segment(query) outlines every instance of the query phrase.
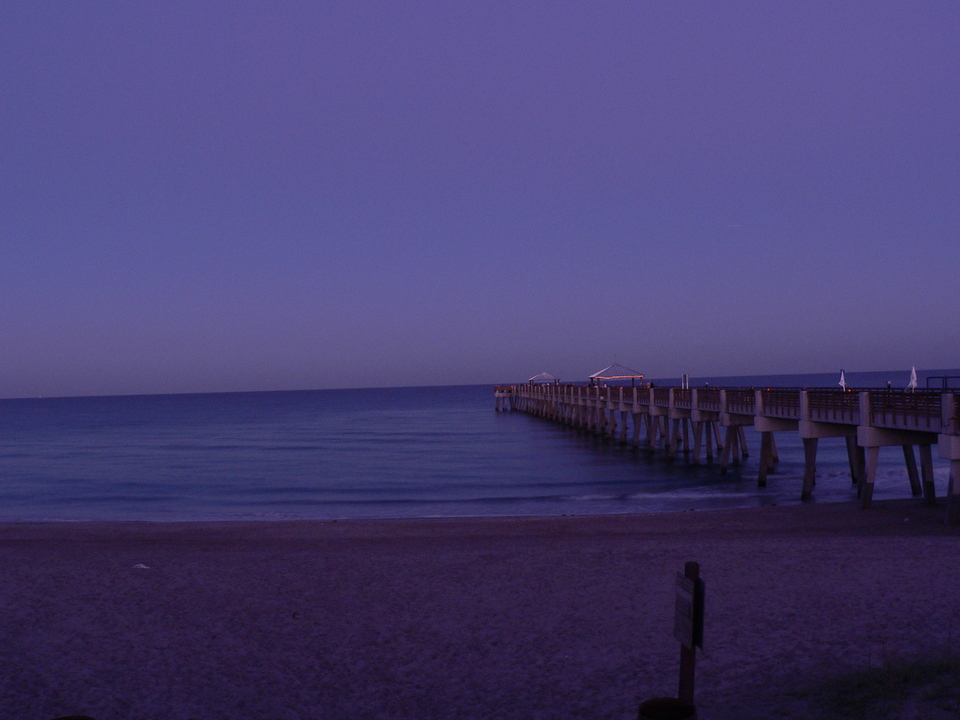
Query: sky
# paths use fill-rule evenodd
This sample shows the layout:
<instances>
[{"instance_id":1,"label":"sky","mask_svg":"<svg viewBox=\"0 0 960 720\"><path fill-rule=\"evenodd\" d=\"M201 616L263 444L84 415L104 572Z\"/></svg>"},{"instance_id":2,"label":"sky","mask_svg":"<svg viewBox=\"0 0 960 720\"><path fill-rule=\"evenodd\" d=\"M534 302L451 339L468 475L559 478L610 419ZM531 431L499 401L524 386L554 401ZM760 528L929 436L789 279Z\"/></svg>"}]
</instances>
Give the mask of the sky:
<instances>
[{"instance_id":1,"label":"sky","mask_svg":"<svg viewBox=\"0 0 960 720\"><path fill-rule=\"evenodd\" d=\"M706 376L960 367L960 2L495 2L203 2L36 1L0 4L0 397L238 391L517 382L543 370L576 381L616 361L653 377Z\"/></svg>"}]
</instances>

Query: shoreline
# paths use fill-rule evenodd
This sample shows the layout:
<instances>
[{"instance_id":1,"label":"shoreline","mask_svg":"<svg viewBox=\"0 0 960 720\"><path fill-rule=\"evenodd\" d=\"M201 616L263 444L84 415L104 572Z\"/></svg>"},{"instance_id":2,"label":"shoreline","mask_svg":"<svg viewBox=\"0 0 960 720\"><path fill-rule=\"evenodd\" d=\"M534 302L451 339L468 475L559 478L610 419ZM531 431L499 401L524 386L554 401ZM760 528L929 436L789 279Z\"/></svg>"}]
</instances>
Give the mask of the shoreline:
<instances>
[{"instance_id":1,"label":"shoreline","mask_svg":"<svg viewBox=\"0 0 960 720\"><path fill-rule=\"evenodd\" d=\"M842 502L775 504L741 507L602 514L449 516L386 518L232 520L53 520L0 521L0 543L15 529L40 533L49 531L54 536L69 535L73 529L81 532L134 531L164 534L176 531L228 532L232 530L269 529L286 529L291 537L300 534L322 536L366 536L434 534L463 535L483 531L508 534L549 532L605 532L658 533L734 529L750 532L792 533L807 531L846 534L888 532L895 535L924 533L960 535L960 528L946 526L943 499L934 507L926 507L918 497L876 500L870 509L862 510L856 502ZM902 521L915 524L902 527Z\"/></svg>"},{"instance_id":2,"label":"shoreline","mask_svg":"<svg viewBox=\"0 0 960 720\"><path fill-rule=\"evenodd\" d=\"M698 560L707 586L705 649L698 657L697 703L703 718L812 717L806 692L840 672L880 667L886 662L960 650L960 607L952 571L960 544L960 529L944 524L944 507L926 508L917 499L884 501L863 512L853 502L609 516L187 523L0 523L0 631L6 668L0 694L0 716L48 718L82 712L99 720L183 717L370 718L635 718L639 701L676 692L679 651L672 634L673 579L686 560Z\"/></svg>"}]
</instances>

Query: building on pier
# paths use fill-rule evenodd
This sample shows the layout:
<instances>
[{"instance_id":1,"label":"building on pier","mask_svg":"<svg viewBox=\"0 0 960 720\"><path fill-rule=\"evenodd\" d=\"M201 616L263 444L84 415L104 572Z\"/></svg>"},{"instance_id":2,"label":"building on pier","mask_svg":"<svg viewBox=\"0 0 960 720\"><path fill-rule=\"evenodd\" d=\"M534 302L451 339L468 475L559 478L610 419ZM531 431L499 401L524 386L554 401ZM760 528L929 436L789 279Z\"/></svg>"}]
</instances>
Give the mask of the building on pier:
<instances>
[{"instance_id":1,"label":"building on pier","mask_svg":"<svg viewBox=\"0 0 960 720\"><path fill-rule=\"evenodd\" d=\"M594 383L599 381L614 380L622 380L631 379L631 385L636 385L636 380L645 378L643 374L619 364L615 363L589 376L590 380Z\"/></svg>"}]
</instances>

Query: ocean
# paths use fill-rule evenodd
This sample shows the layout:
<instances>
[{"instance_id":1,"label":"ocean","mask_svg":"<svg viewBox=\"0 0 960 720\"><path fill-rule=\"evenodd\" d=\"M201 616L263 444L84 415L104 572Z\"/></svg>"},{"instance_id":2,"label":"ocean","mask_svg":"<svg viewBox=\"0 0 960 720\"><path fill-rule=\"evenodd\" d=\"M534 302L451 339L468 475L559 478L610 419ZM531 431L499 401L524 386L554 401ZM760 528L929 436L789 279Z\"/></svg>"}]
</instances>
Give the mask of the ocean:
<instances>
[{"instance_id":1,"label":"ocean","mask_svg":"<svg viewBox=\"0 0 960 720\"><path fill-rule=\"evenodd\" d=\"M722 476L717 463L692 466L679 459L672 463L520 412L495 413L492 385L407 388L0 400L0 521L170 521L323 519L615 514L799 503L803 467L802 445L794 433L778 433L779 464L764 489L756 486L759 435L747 429L749 458ZM821 440L814 502L853 501L856 495L848 471L843 440ZM902 454L896 447L882 450L874 499L911 496ZM692 384L751 386L835 386L838 376L787 375L732 378L692 378ZM847 373L848 385L858 387L904 386L910 373ZM949 466L935 458L937 495L945 493ZM933 371L925 375L958 375L960 371Z\"/></svg>"}]
</instances>

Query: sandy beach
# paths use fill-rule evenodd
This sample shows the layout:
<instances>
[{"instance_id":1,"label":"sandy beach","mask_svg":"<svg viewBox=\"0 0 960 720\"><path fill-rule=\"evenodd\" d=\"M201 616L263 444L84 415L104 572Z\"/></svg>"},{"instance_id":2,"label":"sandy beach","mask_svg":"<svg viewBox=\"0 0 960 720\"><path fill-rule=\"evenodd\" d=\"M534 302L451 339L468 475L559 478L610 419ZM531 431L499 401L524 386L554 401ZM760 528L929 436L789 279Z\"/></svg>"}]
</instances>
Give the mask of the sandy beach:
<instances>
[{"instance_id":1,"label":"sandy beach","mask_svg":"<svg viewBox=\"0 0 960 720\"><path fill-rule=\"evenodd\" d=\"M0 717L43 720L75 712L111 719L330 718L634 718L640 700L676 693L679 649L672 636L674 577L688 559L698 561L707 586L705 644L698 656L696 698L700 719L810 717L809 693L832 678L864 668L960 652L960 600L955 573L960 531L943 524L943 509L897 500L863 512L852 504L593 517L209 524L77 523L0 525L0 595L3 666Z\"/></svg>"}]
</instances>

